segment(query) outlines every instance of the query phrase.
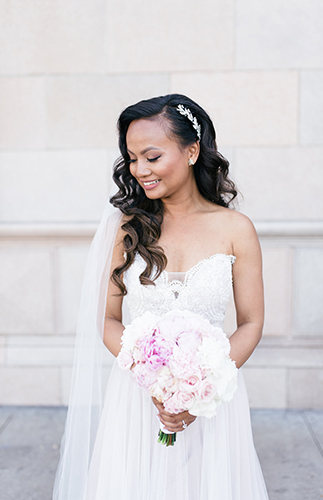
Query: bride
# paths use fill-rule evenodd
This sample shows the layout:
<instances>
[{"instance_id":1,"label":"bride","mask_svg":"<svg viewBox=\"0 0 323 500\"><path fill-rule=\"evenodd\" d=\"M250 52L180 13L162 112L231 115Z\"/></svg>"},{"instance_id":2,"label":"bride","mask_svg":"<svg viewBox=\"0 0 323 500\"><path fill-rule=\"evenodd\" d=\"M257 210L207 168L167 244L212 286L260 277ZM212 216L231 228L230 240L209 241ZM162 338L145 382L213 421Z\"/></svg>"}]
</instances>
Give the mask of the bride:
<instances>
[{"instance_id":1,"label":"bride","mask_svg":"<svg viewBox=\"0 0 323 500\"><path fill-rule=\"evenodd\" d=\"M119 189L108 206L91 249L83 290L70 404L53 498L60 500L264 500L268 498L252 437L247 396L242 375L239 371L238 389L231 402L222 404L214 418L194 417L188 412L169 414L157 400L148 397L133 381L129 372L124 372L114 363L102 406L101 397L102 350L108 349L114 356L118 356L123 329L123 306L127 305L131 320L149 310L159 315L174 309L188 309L204 317L217 326L222 326L232 283L237 314L237 329L230 337L231 357L239 368L246 362L261 338L263 322L263 291L260 247L254 227L247 217L229 208L229 204L237 194L234 184L228 177L228 163L217 150L214 127L207 113L197 104L186 96L173 94L142 101L125 109L119 117L119 145L122 157L115 163L114 180ZM156 442L160 422L170 431L178 433L175 447L166 447Z\"/></svg>"}]
</instances>

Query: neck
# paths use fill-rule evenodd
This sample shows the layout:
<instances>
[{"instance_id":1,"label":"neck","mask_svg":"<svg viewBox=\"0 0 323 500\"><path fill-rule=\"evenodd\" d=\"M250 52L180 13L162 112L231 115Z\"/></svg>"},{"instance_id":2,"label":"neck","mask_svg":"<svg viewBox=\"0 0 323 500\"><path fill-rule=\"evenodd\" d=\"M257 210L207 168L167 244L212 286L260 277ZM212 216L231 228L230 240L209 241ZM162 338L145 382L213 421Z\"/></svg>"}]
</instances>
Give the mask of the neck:
<instances>
[{"instance_id":1,"label":"neck","mask_svg":"<svg viewBox=\"0 0 323 500\"><path fill-rule=\"evenodd\" d=\"M176 194L167 198L162 199L164 207L164 214L169 216L175 218L183 217L189 215L198 211L204 206L206 201L199 192L195 181L190 190L185 189L182 193L176 193Z\"/></svg>"}]
</instances>

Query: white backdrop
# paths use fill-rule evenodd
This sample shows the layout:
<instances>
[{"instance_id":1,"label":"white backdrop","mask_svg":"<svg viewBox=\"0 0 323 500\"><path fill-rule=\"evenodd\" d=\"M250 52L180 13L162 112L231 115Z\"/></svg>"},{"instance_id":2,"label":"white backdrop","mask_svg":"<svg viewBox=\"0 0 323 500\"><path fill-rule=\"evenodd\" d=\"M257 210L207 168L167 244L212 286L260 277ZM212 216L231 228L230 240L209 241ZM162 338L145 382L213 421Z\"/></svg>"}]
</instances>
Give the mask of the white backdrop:
<instances>
[{"instance_id":1,"label":"white backdrop","mask_svg":"<svg viewBox=\"0 0 323 500\"><path fill-rule=\"evenodd\" d=\"M232 163L232 175L244 197L240 202L240 210L250 216L256 224L263 248L266 295L266 322L264 339L244 369L252 407L323 407L323 97L323 5L321 0L169 0L0 0L0 381L0 404L63 404L67 402L73 343L81 282L88 246L101 214L109 189L111 166L117 156L115 121L123 107L140 99L172 92L185 93L200 103L211 115L217 128L219 148ZM230 305L227 330L234 328L234 312Z\"/></svg>"}]
</instances>

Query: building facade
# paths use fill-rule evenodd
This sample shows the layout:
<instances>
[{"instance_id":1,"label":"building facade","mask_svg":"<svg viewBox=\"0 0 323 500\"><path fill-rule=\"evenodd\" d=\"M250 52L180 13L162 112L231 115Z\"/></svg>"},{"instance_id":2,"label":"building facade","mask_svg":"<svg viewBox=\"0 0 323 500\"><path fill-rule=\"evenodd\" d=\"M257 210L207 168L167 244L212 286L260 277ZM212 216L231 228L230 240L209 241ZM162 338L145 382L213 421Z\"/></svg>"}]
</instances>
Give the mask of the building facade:
<instances>
[{"instance_id":1,"label":"building facade","mask_svg":"<svg viewBox=\"0 0 323 500\"><path fill-rule=\"evenodd\" d=\"M243 196L239 200L239 209L254 221L263 247L266 302L266 319L263 340L243 369L252 406L276 408L323 408L323 38L321 24L323 9L320 0L304 2L288 0L206 0L197 4L189 0L136 1L78 0L25 1L8 0L0 3L0 372L0 404L57 405L67 404L80 289L88 248L108 196L113 162L117 156L116 119L124 107L141 99L173 92L186 94L201 104L210 114L216 126L219 150L231 161L231 174ZM228 309L227 332L234 330L234 310L232 302Z\"/></svg>"}]
</instances>

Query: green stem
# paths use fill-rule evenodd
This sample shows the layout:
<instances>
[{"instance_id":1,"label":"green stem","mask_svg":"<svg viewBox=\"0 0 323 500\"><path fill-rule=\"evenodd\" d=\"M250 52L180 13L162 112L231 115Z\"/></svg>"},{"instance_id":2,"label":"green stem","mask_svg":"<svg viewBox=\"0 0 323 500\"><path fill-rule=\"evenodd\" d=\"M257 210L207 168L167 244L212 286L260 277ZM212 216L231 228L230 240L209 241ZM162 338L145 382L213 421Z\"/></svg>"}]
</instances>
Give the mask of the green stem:
<instances>
[{"instance_id":1,"label":"green stem","mask_svg":"<svg viewBox=\"0 0 323 500\"><path fill-rule=\"evenodd\" d=\"M174 444L176 441L176 433L171 434L167 434L160 430L159 429L158 438L158 442L167 446L174 446Z\"/></svg>"}]
</instances>

